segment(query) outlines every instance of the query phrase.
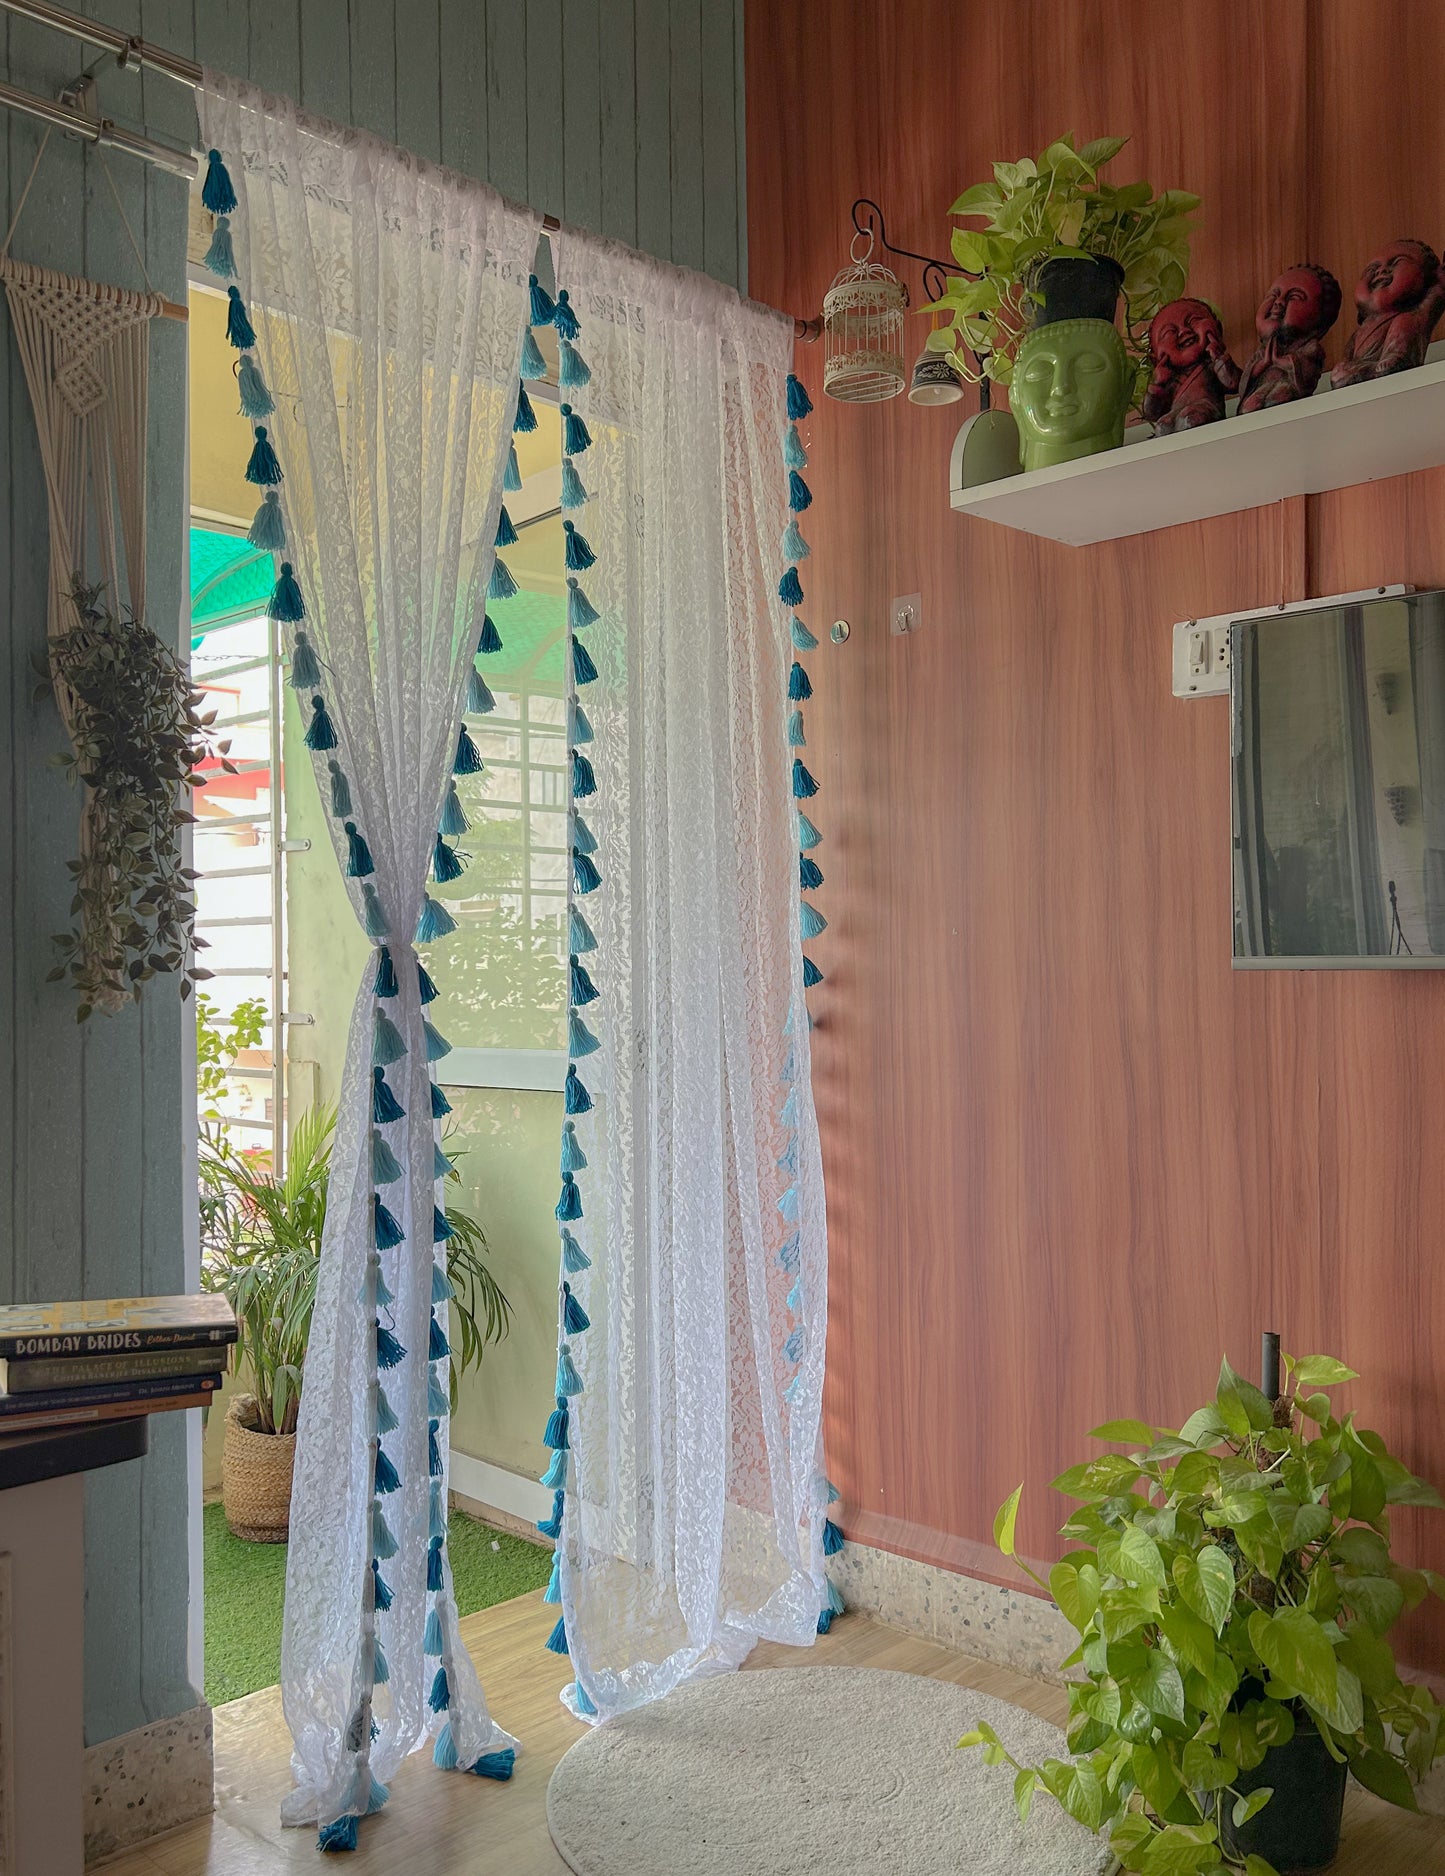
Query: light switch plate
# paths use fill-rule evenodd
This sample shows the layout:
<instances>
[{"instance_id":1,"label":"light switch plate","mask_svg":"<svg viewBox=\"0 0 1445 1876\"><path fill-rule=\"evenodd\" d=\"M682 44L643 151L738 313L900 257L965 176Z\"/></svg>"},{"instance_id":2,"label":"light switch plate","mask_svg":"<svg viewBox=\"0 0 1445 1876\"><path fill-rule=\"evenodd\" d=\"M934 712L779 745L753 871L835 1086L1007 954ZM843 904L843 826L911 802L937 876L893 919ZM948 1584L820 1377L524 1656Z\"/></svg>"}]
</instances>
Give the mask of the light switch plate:
<instances>
[{"instance_id":1,"label":"light switch plate","mask_svg":"<svg viewBox=\"0 0 1445 1876\"><path fill-rule=\"evenodd\" d=\"M892 599L890 609L890 634L895 635L907 635L917 631L921 624L921 594L916 593Z\"/></svg>"},{"instance_id":2,"label":"light switch plate","mask_svg":"<svg viewBox=\"0 0 1445 1876\"><path fill-rule=\"evenodd\" d=\"M1176 622L1173 629L1173 691L1176 696L1191 697L1228 693L1230 686L1230 622L1226 619L1205 619Z\"/></svg>"}]
</instances>

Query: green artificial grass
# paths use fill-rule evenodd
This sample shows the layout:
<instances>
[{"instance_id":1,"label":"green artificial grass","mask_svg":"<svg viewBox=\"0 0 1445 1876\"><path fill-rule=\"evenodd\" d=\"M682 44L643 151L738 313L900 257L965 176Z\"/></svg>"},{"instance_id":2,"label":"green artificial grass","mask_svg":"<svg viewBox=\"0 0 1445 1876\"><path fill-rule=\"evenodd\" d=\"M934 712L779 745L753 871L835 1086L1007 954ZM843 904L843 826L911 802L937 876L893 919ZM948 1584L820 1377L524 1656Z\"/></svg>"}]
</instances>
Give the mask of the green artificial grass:
<instances>
[{"instance_id":1,"label":"green artificial grass","mask_svg":"<svg viewBox=\"0 0 1445 1876\"><path fill-rule=\"evenodd\" d=\"M280 1674L280 1652L287 1546L253 1543L235 1538L229 1531L220 1502L204 1506L205 1699L214 1707L278 1682ZM544 1587L551 1572L553 1550L495 1530L454 1509L449 1516L448 1545L458 1612L462 1616Z\"/></svg>"}]
</instances>

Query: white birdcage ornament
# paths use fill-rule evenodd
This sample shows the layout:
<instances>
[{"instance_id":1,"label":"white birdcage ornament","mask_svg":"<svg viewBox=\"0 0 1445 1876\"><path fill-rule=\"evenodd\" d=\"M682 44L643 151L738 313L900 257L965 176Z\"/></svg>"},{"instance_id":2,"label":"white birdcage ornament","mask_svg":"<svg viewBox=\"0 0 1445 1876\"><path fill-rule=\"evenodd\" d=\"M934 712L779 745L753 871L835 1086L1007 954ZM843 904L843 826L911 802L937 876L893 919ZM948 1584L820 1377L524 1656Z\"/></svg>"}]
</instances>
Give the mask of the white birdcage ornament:
<instances>
[{"instance_id":1,"label":"white birdcage ornament","mask_svg":"<svg viewBox=\"0 0 1445 1876\"><path fill-rule=\"evenodd\" d=\"M903 328L907 289L888 268L871 261L874 237L871 230L859 230L850 249L851 263L837 274L823 301L823 320L825 343L824 392L840 402L882 402L905 391L908 375L903 353ZM863 256L856 254L860 238L867 243Z\"/></svg>"}]
</instances>

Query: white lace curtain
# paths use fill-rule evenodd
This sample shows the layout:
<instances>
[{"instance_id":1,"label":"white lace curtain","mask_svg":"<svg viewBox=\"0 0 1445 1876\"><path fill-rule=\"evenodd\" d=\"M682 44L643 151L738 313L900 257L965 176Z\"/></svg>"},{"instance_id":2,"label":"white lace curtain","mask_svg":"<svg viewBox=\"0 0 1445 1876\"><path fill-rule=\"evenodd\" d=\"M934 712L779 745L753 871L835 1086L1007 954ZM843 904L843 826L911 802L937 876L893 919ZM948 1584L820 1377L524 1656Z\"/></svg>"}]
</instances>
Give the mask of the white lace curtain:
<instances>
[{"instance_id":1,"label":"white lace curtain","mask_svg":"<svg viewBox=\"0 0 1445 1876\"><path fill-rule=\"evenodd\" d=\"M705 279L570 232L555 244L591 383L563 394L584 420L592 443L573 463L591 499L572 516L597 562L575 578L588 603L572 610L596 676L576 696L596 785L573 829L601 884L579 863L575 904L597 946L581 960L598 995L577 1012L602 1046L572 1063L591 1100L563 1154L577 1193L563 1192L563 1311L578 1305L591 1327L558 1329L581 1390L558 1368L567 1439L548 1480L564 1488L556 1586L577 1681L565 1694L574 1711L605 1716L662 1695L687 1677L737 1666L760 1637L806 1645L828 1600L820 1550L827 1488L819 1467L826 1300L826 1228L800 947L799 826L789 781L789 618L777 595L789 489L783 454L792 322Z\"/></svg>"},{"instance_id":2,"label":"white lace curtain","mask_svg":"<svg viewBox=\"0 0 1445 1876\"><path fill-rule=\"evenodd\" d=\"M481 627L512 421L538 219L474 184L358 133L302 116L290 102L209 73L199 96L203 139L222 154L239 200L230 218L240 307L256 330L242 360L261 369L276 405L256 443L275 444L287 546L276 556L296 581L306 616L292 627L292 676L304 714L331 727L315 736L317 771L357 917L380 944L359 984L350 1031L298 1435L281 1677L297 1783L282 1816L344 1829L385 1799L384 1781L427 1735L449 1728L450 1763L471 1767L515 1744L492 1722L466 1650L459 1645L444 1546L447 1364L436 1335L445 1336L444 1247L433 1243L438 1168L422 982L412 942L458 735L463 691ZM436 1709L436 1669L448 1676L448 1704ZM381 1329L406 1351L392 1367ZM391 1246L378 1201L403 1235Z\"/></svg>"}]
</instances>

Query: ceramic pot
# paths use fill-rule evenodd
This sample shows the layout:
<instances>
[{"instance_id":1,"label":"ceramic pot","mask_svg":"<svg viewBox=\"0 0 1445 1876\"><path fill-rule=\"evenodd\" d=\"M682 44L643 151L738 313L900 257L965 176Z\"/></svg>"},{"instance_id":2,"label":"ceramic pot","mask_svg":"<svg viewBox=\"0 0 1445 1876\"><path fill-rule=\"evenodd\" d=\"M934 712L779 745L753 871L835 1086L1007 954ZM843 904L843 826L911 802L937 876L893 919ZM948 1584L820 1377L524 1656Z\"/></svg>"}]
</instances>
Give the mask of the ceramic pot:
<instances>
[{"instance_id":1,"label":"ceramic pot","mask_svg":"<svg viewBox=\"0 0 1445 1876\"><path fill-rule=\"evenodd\" d=\"M1098 319L1113 323L1125 272L1117 262L1107 257L1058 257L1042 262L1033 285L1037 301L1030 322L1036 327L1064 320Z\"/></svg>"},{"instance_id":2,"label":"ceramic pot","mask_svg":"<svg viewBox=\"0 0 1445 1876\"><path fill-rule=\"evenodd\" d=\"M1062 464L1121 445L1134 376L1123 341L1114 324L1099 318L1070 318L1033 327L1019 345L1010 387L1010 408L1017 423L1022 464L1029 471Z\"/></svg>"}]
</instances>

